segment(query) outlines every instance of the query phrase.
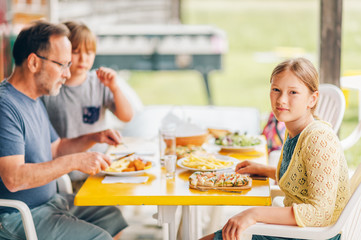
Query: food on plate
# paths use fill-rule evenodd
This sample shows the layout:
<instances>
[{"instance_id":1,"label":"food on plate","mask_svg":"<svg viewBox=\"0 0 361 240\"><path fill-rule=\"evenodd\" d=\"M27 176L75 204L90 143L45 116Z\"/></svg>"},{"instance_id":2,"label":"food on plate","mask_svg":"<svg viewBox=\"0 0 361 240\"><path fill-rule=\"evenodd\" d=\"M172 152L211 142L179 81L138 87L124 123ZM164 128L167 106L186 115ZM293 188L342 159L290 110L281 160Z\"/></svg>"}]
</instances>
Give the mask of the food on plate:
<instances>
[{"instance_id":1,"label":"food on plate","mask_svg":"<svg viewBox=\"0 0 361 240\"><path fill-rule=\"evenodd\" d=\"M261 140L259 137L255 136L249 136L246 134L241 134L238 132L233 132L235 133L230 133L222 137L219 137L215 139L215 143L216 145L232 147L244 147L253 146L261 144Z\"/></svg>"},{"instance_id":2,"label":"food on plate","mask_svg":"<svg viewBox=\"0 0 361 240\"><path fill-rule=\"evenodd\" d=\"M206 154L206 151L200 146L190 145L186 145L188 146L178 146L176 147L176 151L177 159L180 159L185 157L189 155L190 154L195 154L197 155L202 154Z\"/></svg>"},{"instance_id":3,"label":"food on plate","mask_svg":"<svg viewBox=\"0 0 361 240\"><path fill-rule=\"evenodd\" d=\"M144 160L140 157L132 156L133 157L129 157L112 162L110 166L104 171L109 172L126 172L139 171L149 169L152 167L152 162Z\"/></svg>"},{"instance_id":4,"label":"food on plate","mask_svg":"<svg viewBox=\"0 0 361 240\"><path fill-rule=\"evenodd\" d=\"M219 172L194 172L189 178L189 184L190 188L201 189L246 189L251 187L251 180L248 176L244 175L234 172L227 172L223 173Z\"/></svg>"},{"instance_id":5,"label":"food on plate","mask_svg":"<svg viewBox=\"0 0 361 240\"><path fill-rule=\"evenodd\" d=\"M209 170L207 169L214 170L228 168L233 166L234 165L234 161L227 161L219 159L218 159L212 155L198 156L199 155L190 154L182 160L182 165L191 168L202 170Z\"/></svg>"}]
</instances>

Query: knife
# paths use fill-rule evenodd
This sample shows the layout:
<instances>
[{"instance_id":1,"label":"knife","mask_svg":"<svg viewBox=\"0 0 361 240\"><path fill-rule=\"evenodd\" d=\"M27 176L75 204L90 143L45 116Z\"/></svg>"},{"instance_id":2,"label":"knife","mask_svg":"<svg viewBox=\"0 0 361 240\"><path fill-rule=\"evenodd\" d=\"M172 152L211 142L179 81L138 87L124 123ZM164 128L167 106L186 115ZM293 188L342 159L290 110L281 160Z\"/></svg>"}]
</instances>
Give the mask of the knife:
<instances>
[{"instance_id":1,"label":"knife","mask_svg":"<svg viewBox=\"0 0 361 240\"><path fill-rule=\"evenodd\" d=\"M118 161L125 158L135 154L135 152L133 152L128 154L127 154L118 158L114 159L113 162Z\"/></svg>"},{"instance_id":2,"label":"knife","mask_svg":"<svg viewBox=\"0 0 361 240\"><path fill-rule=\"evenodd\" d=\"M152 156L156 154L152 151L136 151L135 154L137 155L148 156ZM115 158L117 156L132 153L128 151L129 152L116 152L110 153L110 156L114 156Z\"/></svg>"}]
</instances>

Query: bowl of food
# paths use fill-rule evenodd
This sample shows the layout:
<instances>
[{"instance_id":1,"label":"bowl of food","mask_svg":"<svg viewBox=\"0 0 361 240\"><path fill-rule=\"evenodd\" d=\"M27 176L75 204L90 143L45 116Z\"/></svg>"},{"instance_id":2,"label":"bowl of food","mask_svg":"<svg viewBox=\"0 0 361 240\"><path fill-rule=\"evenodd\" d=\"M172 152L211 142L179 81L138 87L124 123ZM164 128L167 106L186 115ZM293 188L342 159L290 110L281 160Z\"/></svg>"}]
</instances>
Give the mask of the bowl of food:
<instances>
[{"instance_id":1,"label":"bowl of food","mask_svg":"<svg viewBox=\"0 0 361 240\"><path fill-rule=\"evenodd\" d=\"M176 139L176 145L179 146L187 146L189 145L200 146L207 140L208 134L209 133L203 133L203 134L187 136L177 136Z\"/></svg>"},{"instance_id":2,"label":"bowl of food","mask_svg":"<svg viewBox=\"0 0 361 240\"><path fill-rule=\"evenodd\" d=\"M265 144L263 138L260 136L253 136L245 134L242 134L238 132L233 132L235 133L230 133L224 136L216 138L215 141L215 145L220 146L222 151L234 151L239 152L248 151L252 151L256 148Z\"/></svg>"}]
</instances>

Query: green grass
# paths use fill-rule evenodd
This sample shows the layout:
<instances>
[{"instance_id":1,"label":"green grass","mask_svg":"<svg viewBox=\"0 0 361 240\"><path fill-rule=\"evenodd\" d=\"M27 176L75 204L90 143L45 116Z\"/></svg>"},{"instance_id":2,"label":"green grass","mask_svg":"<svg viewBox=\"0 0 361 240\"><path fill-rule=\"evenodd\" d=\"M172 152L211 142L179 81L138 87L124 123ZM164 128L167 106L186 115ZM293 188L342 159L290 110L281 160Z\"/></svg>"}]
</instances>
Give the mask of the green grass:
<instances>
[{"instance_id":1,"label":"green grass","mask_svg":"<svg viewBox=\"0 0 361 240\"><path fill-rule=\"evenodd\" d=\"M182 0L182 19L184 24L201 24L212 25L225 31L228 39L229 49L224 58L224 70L211 73L210 80L215 105L246 106L257 107L265 116L271 110L268 97L269 87L269 75L276 64L288 57L296 57L298 52L303 54L318 66L319 32L319 0L281 0L277 1L259 0ZM156 104L186 104L203 105L207 104L202 78L197 72L188 71L184 72L140 72L132 74L130 84L140 96L145 105ZM361 70L361 5L361 1L355 0L344 0L343 11L342 60L341 71L343 75L355 70ZM357 102L357 93L351 91L350 100L350 105L346 112L340 134L341 139L348 135L356 125L358 121ZM360 163L361 149L361 141L352 148L344 152L350 167L354 167ZM268 52L272 57L271 61L261 61L256 57L259 52Z\"/></svg>"}]
</instances>

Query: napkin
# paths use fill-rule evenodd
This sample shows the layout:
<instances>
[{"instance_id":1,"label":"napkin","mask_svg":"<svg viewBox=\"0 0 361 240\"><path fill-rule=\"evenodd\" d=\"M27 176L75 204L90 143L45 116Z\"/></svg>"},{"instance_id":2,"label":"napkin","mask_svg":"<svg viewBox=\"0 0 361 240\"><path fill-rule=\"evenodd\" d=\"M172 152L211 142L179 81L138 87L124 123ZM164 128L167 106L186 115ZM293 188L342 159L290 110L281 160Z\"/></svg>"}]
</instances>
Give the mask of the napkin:
<instances>
[{"instance_id":1,"label":"napkin","mask_svg":"<svg viewBox=\"0 0 361 240\"><path fill-rule=\"evenodd\" d=\"M103 179L102 183L104 184L111 183L142 183L147 182L148 178L149 178L148 176L134 177L127 177L111 176L107 176Z\"/></svg>"}]
</instances>

